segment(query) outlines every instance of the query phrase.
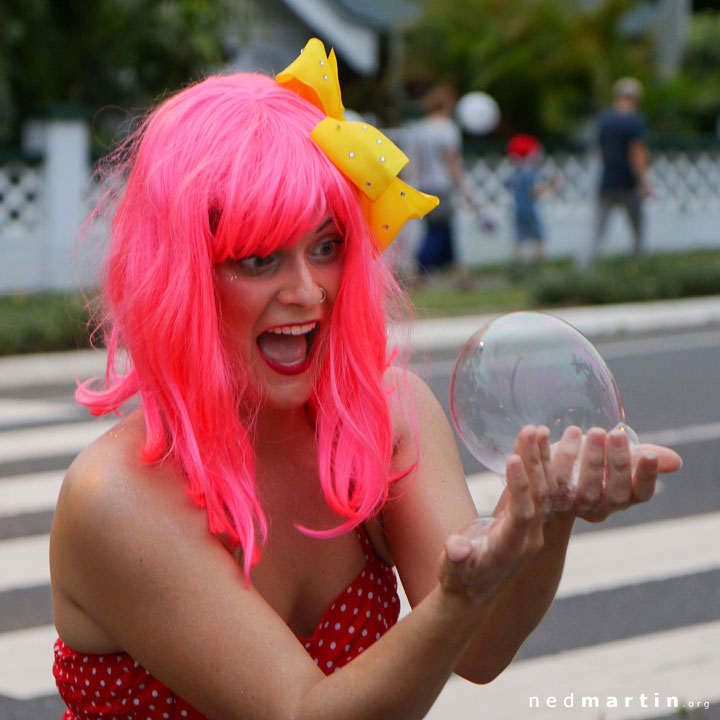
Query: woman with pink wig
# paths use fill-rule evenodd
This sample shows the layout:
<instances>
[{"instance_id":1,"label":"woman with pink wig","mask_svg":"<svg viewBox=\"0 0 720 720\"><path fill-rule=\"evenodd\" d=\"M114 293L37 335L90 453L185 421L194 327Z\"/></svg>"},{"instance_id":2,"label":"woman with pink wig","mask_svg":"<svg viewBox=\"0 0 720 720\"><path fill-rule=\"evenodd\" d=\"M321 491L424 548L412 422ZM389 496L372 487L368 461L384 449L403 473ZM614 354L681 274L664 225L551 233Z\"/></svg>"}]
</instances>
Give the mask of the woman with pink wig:
<instances>
[{"instance_id":1,"label":"woman with pink wig","mask_svg":"<svg viewBox=\"0 0 720 720\"><path fill-rule=\"evenodd\" d=\"M553 600L575 516L596 519L651 496L658 471L673 471L681 462L671 450L647 447L632 473L626 438L598 430L589 432L580 486L572 509L551 511L580 447L580 431L568 430L551 457L547 428L525 427L507 464L507 486L490 529L480 532L449 423L425 383L396 365L387 346L386 321L405 301L379 255L406 218L421 216L437 202L396 178L407 159L377 129L344 119L333 55L314 39L297 61L274 79L253 73L211 77L162 102L110 161L116 187L102 283L108 366L104 384L81 384L76 397L96 415L123 410L118 424L79 455L66 474L52 527L51 567L57 640L54 672L68 720L135 719L417 718L424 716L453 671L480 684L500 674ZM400 620L394 564L413 610Z\"/></svg>"}]
</instances>

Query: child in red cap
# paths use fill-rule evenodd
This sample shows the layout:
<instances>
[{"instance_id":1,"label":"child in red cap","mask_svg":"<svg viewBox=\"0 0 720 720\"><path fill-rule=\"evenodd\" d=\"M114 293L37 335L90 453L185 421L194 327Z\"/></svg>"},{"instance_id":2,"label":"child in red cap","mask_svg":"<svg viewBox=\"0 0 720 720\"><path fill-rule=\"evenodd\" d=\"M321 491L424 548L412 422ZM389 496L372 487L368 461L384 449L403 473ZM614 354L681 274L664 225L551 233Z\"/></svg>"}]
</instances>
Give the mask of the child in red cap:
<instances>
[{"instance_id":1,"label":"child in red cap","mask_svg":"<svg viewBox=\"0 0 720 720\"><path fill-rule=\"evenodd\" d=\"M521 258L523 245L533 245L532 257L536 261L542 260L545 253L544 249L545 233L536 202L537 198L548 190L554 189L560 184L560 177L555 177L548 181L541 179L539 168L543 151L542 146L538 139L528 134L517 134L510 138L507 147L509 158L515 167L512 175L508 178L507 185L513 197L515 237L512 253L513 261Z\"/></svg>"}]
</instances>

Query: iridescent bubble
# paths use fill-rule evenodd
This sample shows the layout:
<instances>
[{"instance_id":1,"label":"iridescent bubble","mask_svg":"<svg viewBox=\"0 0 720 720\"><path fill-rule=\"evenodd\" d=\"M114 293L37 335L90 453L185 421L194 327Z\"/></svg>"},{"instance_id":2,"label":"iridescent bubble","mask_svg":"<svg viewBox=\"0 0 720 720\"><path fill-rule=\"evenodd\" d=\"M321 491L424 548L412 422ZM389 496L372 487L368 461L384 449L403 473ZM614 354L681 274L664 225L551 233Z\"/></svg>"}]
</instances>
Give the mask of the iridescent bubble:
<instances>
[{"instance_id":1,"label":"iridescent bubble","mask_svg":"<svg viewBox=\"0 0 720 720\"><path fill-rule=\"evenodd\" d=\"M488 323L474 334L460 352L451 378L450 407L452 418L459 436L473 456L489 469L504 476L507 457L512 454L518 434L525 425L546 425L550 430L550 443L557 442L568 425L575 425L585 432L594 426L609 430L619 427L628 433L632 447L637 448L637 436L625 422L625 414L612 373L592 343L571 325L552 315L536 312L517 312L501 316ZM579 461L575 469L575 481L579 470Z\"/></svg>"}]
</instances>

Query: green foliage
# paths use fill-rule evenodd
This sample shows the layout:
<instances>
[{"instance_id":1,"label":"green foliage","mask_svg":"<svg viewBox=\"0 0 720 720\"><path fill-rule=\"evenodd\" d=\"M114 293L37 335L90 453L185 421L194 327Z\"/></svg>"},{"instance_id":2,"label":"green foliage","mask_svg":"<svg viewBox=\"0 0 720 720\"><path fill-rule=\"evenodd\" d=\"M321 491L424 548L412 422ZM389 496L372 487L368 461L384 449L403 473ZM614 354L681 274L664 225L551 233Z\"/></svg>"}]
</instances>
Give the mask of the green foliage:
<instances>
[{"instance_id":1,"label":"green foliage","mask_svg":"<svg viewBox=\"0 0 720 720\"><path fill-rule=\"evenodd\" d=\"M44 292L0 297L0 355L66 350L89 347L88 318L84 299L79 292L63 293Z\"/></svg>"},{"instance_id":2,"label":"green foliage","mask_svg":"<svg viewBox=\"0 0 720 720\"><path fill-rule=\"evenodd\" d=\"M532 286L532 297L535 304L542 306L585 304L599 304L670 299L720 293L720 252L699 252L680 255L673 254L650 256L639 259L613 258L600 260L591 271L579 272L569 268L563 271L545 272Z\"/></svg>"},{"instance_id":3,"label":"green foliage","mask_svg":"<svg viewBox=\"0 0 720 720\"><path fill-rule=\"evenodd\" d=\"M531 132L544 136L567 136L580 128L584 119L607 101L612 84L618 76L632 74L645 80L652 71L650 43L646 41L631 41L621 33L620 22L630 3L626 0L606 0L589 8L566 0L424 0L426 14L408 38L408 75L423 78L430 82L438 80L452 82L462 94L473 89L488 92L498 101L502 109L504 128L507 132Z\"/></svg>"},{"instance_id":4,"label":"green foliage","mask_svg":"<svg viewBox=\"0 0 720 720\"><path fill-rule=\"evenodd\" d=\"M634 4L629 0L600 0L594 4L558 0L423 0L425 15L407 39L407 75L428 84L440 81L453 83L461 94L473 90L488 91L499 103L504 121L499 133L530 132L546 139L582 137L588 119L611 100L611 87L618 77L632 75L643 81L646 91L643 109L654 137L658 140L717 135L720 115L720 9L696 11L691 18L681 72L669 79L658 78L651 31L644 37L630 37L624 30L624 20Z\"/></svg>"},{"instance_id":5,"label":"green foliage","mask_svg":"<svg viewBox=\"0 0 720 720\"><path fill-rule=\"evenodd\" d=\"M114 129L118 115L146 107L154 98L168 88L175 89L198 77L199 72L225 59L222 39L234 2L230 0L77 0L8 0L0 5L0 141L16 141L22 119L50 106L89 108L113 107L96 124L96 130L101 136Z\"/></svg>"},{"instance_id":6,"label":"green foliage","mask_svg":"<svg viewBox=\"0 0 720 720\"><path fill-rule=\"evenodd\" d=\"M700 134L715 135L720 129L720 75L717 70L720 65L720 10L695 13L690 24L688 39L681 71L678 75L667 82L649 87L645 104L646 115L651 119L654 133L662 135L687 135Z\"/></svg>"},{"instance_id":7,"label":"green foliage","mask_svg":"<svg viewBox=\"0 0 720 720\"><path fill-rule=\"evenodd\" d=\"M454 288L424 288L413 293L412 298L417 317L448 316L492 312L507 312L527 308L531 300L527 286L517 284L499 283L494 279L486 284L480 283L479 287L460 291Z\"/></svg>"}]
</instances>

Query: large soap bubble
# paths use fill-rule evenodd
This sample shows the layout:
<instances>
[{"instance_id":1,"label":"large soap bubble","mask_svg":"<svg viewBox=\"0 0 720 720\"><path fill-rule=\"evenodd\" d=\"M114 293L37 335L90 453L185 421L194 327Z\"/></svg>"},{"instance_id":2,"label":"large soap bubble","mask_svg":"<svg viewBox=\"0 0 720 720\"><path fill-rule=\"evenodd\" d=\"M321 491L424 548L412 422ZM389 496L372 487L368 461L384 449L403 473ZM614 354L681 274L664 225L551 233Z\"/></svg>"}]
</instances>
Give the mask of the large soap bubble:
<instances>
[{"instance_id":1,"label":"large soap bubble","mask_svg":"<svg viewBox=\"0 0 720 720\"><path fill-rule=\"evenodd\" d=\"M576 425L585 432L594 426L610 430L618 426L627 432L633 448L637 446L637 436L625 423L625 414L614 378L605 362L590 341L569 324L552 315L535 312L517 312L501 316L491 321L474 334L460 352L451 378L450 407L453 421L460 437L473 456L492 471L504 476L507 458L512 454L519 431L527 424L547 426L550 430L550 442L556 442L568 426ZM574 482L579 471L579 462L574 470Z\"/></svg>"}]
</instances>

